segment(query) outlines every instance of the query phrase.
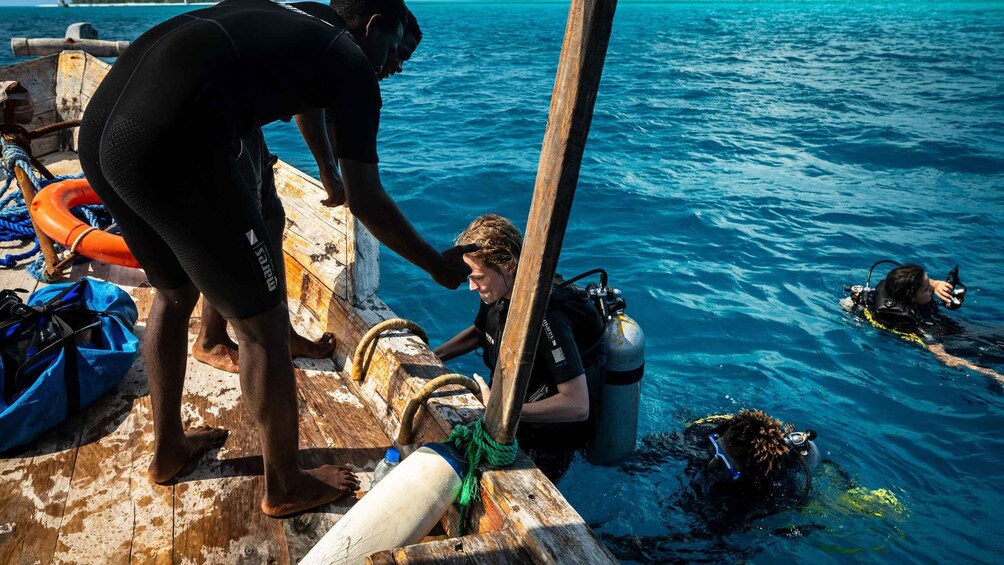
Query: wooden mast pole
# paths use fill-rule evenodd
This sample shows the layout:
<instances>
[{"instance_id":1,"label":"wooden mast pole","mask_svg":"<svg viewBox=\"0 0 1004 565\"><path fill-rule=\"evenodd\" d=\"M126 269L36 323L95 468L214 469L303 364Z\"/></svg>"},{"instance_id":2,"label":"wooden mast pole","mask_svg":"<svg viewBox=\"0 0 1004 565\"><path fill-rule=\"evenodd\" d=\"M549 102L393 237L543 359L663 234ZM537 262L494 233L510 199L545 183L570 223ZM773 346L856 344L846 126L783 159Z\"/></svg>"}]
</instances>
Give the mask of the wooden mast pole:
<instances>
[{"instance_id":1,"label":"wooden mast pole","mask_svg":"<svg viewBox=\"0 0 1004 565\"><path fill-rule=\"evenodd\" d=\"M496 442L510 444L515 434L533 363L535 351L573 199L611 30L616 0L572 0L545 132L532 203L507 322L503 333L493 391L486 410L485 427Z\"/></svg>"}]
</instances>

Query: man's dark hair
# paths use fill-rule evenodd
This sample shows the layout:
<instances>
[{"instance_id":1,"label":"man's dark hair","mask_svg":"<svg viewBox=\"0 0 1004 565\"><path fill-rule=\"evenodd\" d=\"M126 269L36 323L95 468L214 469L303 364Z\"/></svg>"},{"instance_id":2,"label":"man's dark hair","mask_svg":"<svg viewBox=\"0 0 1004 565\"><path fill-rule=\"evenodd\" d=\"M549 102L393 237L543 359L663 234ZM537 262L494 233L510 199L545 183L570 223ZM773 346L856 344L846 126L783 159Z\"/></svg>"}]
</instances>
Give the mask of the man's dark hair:
<instances>
[{"instance_id":1,"label":"man's dark hair","mask_svg":"<svg viewBox=\"0 0 1004 565\"><path fill-rule=\"evenodd\" d=\"M907 264L890 271L885 280L885 286L888 296L899 302L906 304L913 304L916 298L916 294L923 284L925 275L925 271L921 266L914 264Z\"/></svg>"},{"instance_id":2,"label":"man's dark hair","mask_svg":"<svg viewBox=\"0 0 1004 565\"><path fill-rule=\"evenodd\" d=\"M386 30L393 30L399 23L403 27L407 26L410 12L405 6L403 0L330 0L330 6L346 22L357 20L367 21L373 14L380 14L384 17L380 27Z\"/></svg>"},{"instance_id":3,"label":"man's dark hair","mask_svg":"<svg viewBox=\"0 0 1004 565\"><path fill-rule=\"evenodd\" d=\"M416 17L413 12L406 8L407 10L407 21L404 27L404 33L406 34L410 33L414 35L416 39L416 45L420 44L423 36Z\"/></svg>"}]
</instances>

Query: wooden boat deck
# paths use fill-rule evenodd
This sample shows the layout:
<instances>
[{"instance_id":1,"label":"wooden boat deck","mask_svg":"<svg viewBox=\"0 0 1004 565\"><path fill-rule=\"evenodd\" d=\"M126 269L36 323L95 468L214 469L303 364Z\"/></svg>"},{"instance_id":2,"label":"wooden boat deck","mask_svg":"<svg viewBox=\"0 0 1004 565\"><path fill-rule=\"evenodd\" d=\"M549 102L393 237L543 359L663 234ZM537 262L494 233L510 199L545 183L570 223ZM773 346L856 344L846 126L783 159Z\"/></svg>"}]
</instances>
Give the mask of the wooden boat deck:
<instances>
[{"instance_id":1,"label":"wooden boat deck","mask_svg":"<svg viewBox=\"0 0 1004 565\"><path fill-rule=\"evenodd\" d=\"M354 499L340 501L288 520L270 519L257 510L263 491L261 450L254 425L242 407L238 377L189 359L182 415L190 426L207 424L231 430L225 446L204 456L190 473L168 487L151 483L145 472L152 456L153 424L142 355L122 382L105 396L25 448L0 454L0 563L90 563L97 554L110 563L185 562L289 562L299 560L347 509ZM372 413L349 388L346 375L335 370L333 360L314 361L298 360L296 369L299 397L301 459L305 466L348 462L354 466L366 491L375 466L391 443ZM97 262L75 265L69 274L72 280L85 276L114 282L129 290L141 311L136 333L142 334L153 293L142 272ZM33 290L41 285L22 269L0 271L0 287ZM194 317L190 340L194 340L198 322Z\"/></svg>"}]
</instances>

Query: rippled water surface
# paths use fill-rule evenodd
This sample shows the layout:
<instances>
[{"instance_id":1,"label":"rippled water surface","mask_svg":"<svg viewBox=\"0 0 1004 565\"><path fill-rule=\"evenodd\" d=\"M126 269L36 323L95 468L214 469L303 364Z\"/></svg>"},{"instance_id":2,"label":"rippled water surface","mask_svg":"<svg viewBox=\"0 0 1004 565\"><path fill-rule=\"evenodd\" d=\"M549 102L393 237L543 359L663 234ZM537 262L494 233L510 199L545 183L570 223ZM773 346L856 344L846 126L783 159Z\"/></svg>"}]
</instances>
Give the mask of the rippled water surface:
<instances>
[{"instance_id":1,"label":"rippled water surface","mask_svg":"<svg viewBox=\"0 0 1004 565\"><path fill-rule=\"evenodd\" d=\"M640 427L643 434L679 430L688 419L752 406L820 432L819 444L840 469L818 476L810 504L726 534L707 534L696 516L679 508L683 463L671 462L650 473L633 475L576 461L559 488L621 558L630 560L883 561L995 561L1004 540L997 511L1004 505L1004 400L1000 386L975 373L945 367L923 350L862 324L836 307L844 284L861 282L871 261L886 257L923 264L939 277L957 263L970 290L965 307L952 315L972 331L955 347L972 360L1004 372L1004 228L1004 4L987 2L708 2L619 5L560 270L567 275L602 266L627 296L630 312L646 330L648 348ZM413 4L426 37L404 74L384 82L380 150L384 183L422 233L442 248L475 216L493 210L525 224L568 4ZM399 314L419 321L437 344L471 323L478 303L473 293L442 291L421 272L384 250L381 295ZM0 9L0 41L13 36L61 36L68 22L89 20L109 39L128 39L184 8ZM266 129L274 152L300 168L317 171L292 126L278 123ZM900 505L871 503L852 487L889 491ZM452 365L465 373L481 369L480 360L471 356ZM15 60L4 50L0 65Z\"/></svg>"}]
</instances>

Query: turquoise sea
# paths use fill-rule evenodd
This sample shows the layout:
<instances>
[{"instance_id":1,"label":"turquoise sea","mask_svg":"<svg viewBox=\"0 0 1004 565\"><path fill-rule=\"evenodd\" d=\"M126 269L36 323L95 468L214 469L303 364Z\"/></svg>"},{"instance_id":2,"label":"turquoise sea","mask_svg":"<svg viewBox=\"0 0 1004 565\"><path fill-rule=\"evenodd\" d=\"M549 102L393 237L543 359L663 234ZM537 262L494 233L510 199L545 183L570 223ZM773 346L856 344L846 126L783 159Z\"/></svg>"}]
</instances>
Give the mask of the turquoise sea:
<instances>
[{"instance_id":1,"label":"turquoise sea","mask_svg":"<svg viewBox=\"0 0 1004 565\"><path fill-rule=\"evenodd\" d=\"M919 262L939 278L957 263L970 291L963 309L950 315L970 330L949 345L972 361L1004 371L1004 2L712 1L620 4L559 270L568 276L597 266L606 268L649 338L640 427L643 434L678 431L696 417L754 407L818 432L823 455L836 464L816 479L808 505L723 533L707 531L699 516L682 508L683 464L675 460L641 475L576 461L558 487L619 556L627 561L886 562L999 562L1004 534L997 511L1004 506L1004 389L981 375L943 366L926 351L862 323L836 306L845 284L862 283L869 264L880 258ZM475 216L493 210L525 225L567 11L568 3L429 3L411 2L426 37L403 74L384 82L380 150L383 182L421 232L442 249ZM384 250L381 295L399 314L422 323L436 345L471 323L478 303L474 293L445 291L398 257ZM106 39L130 39L185 7L0 8L0 42L15 36L61 37L68 22L91 21ZM266 129L273 152L306 171L317 172L293 125L278 123ZM452 365L462 372L484 371L479 359L471 356ZM872 502L860 493L873 490L898 504ZM16 61L4 46L0 65Z\"/></svg>"}]
</instances>

